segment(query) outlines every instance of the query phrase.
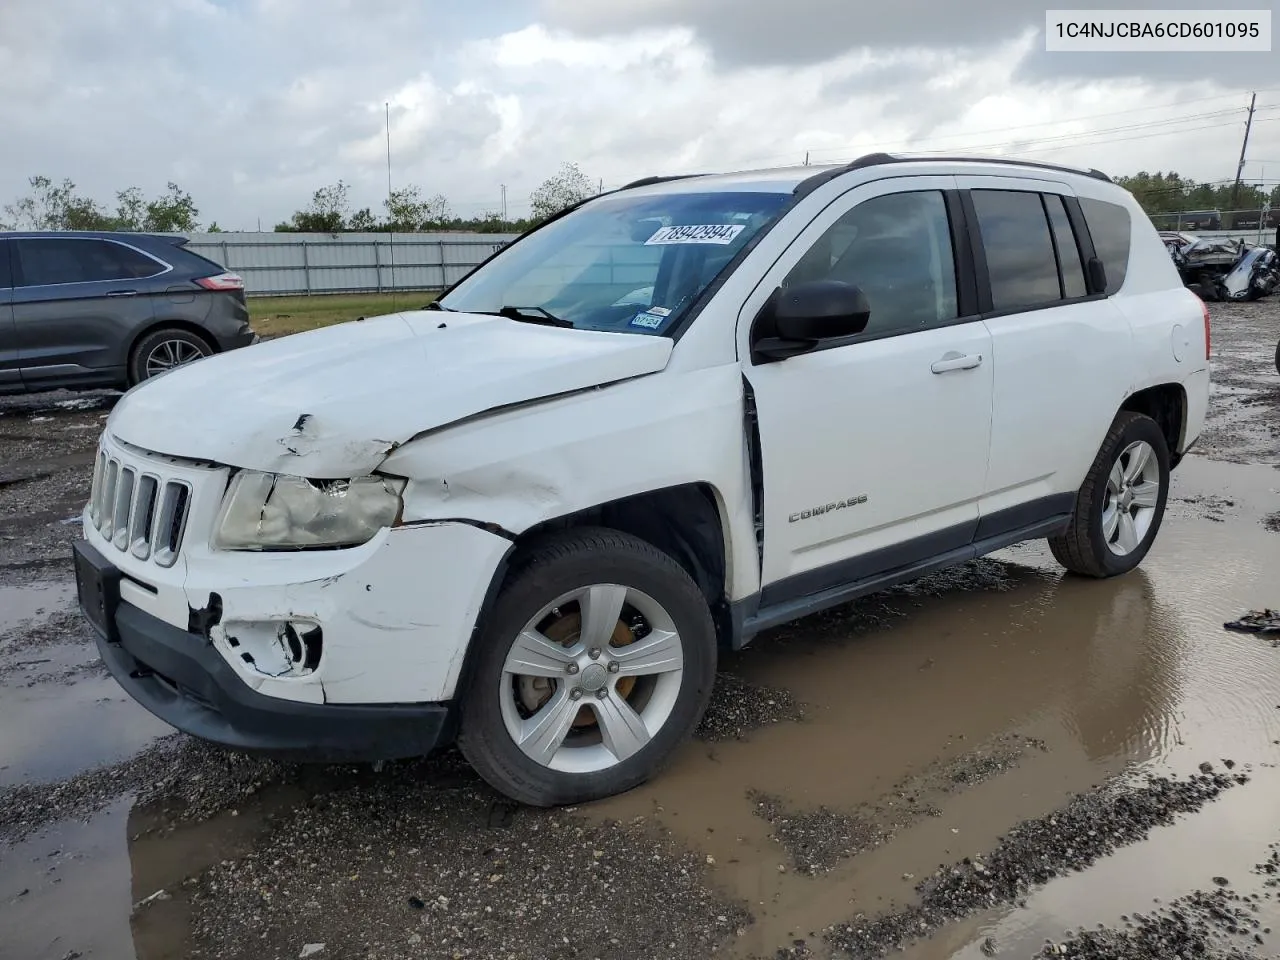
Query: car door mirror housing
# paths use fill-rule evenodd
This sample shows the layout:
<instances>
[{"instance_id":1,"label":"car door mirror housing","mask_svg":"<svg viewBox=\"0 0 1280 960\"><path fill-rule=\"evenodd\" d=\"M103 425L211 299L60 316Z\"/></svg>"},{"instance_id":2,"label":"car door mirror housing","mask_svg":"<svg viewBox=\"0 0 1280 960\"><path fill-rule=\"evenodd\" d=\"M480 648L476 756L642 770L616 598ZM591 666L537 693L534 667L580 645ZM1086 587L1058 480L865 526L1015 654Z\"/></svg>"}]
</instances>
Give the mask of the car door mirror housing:
<instances>
[{"instance_id":1,"label":"car door mirror housing","mask_svg":"<svg viewBox=\"0 0 1280 960\"><path fill-rule=\"evenodd\" d=\"M853 336L865 331L870 315L870 307L865 295L856 285L836 280L815 280L777 288L764 305L753 326L753 354L761 361L782 359L812 350L823 341Z\"/></svg>"}]
</instances>

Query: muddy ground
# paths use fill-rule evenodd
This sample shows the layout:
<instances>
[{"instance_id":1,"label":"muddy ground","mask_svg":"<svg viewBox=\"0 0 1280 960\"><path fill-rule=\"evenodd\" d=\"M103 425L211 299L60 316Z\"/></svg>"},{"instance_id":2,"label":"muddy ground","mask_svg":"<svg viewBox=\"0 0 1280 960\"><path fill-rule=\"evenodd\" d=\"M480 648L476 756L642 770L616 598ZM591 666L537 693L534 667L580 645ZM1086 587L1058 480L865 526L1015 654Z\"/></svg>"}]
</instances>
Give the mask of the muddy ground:
<instances>
[{"instance_id":1,"label":"muddy ground","mask_svg":"<svg viewBox=\"0 0 1280 960\"><path fill-rule=\"evenodd\" d=\"M1197 451L1177 470L1164 530L1140 571L1102 584L1066 578L1036 542L772 632L723 662L715 699L701 731L658 780L623 797L570 810L517 810L483 785L453 753L375 770L288 765L222 752L173 733L132 703L105 674L74 608L67 556L87 487L93 447L113 394L55 395L0 400L0 958L529 958L878 957L902 948L908 958L1280 956L1280 649L1266 637L1222 630L1243 611L1280 603L1280 380L1272 364L1280 329L1280 296L1257 304L1215 305L1212 417Z\"/></svg>"}]
</instances>

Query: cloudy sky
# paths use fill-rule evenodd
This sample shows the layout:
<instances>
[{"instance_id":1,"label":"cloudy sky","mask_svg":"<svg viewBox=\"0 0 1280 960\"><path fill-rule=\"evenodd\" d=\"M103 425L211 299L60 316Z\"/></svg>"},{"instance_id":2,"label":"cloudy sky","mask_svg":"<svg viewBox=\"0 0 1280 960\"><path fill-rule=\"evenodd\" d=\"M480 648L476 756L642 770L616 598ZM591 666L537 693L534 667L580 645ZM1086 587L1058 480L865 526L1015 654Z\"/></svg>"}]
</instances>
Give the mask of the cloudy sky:
<instances>
[{"instance_id":1,"label":"cloudy sky","mask_svg":"<svg viewBox=\"0 0 1280 960\"><path fill-rule=\"evenodd\" d=\"M504 183L512 215L527 212L529 192L566 160L608 186L656 173L744 168L847 159L872 150L984 152L1095 166L1113 173L1171 169L1204 181L1233 177L1250 89L1259 91L1246 180L1280 180L1280 55L1047 54L1043 49L1044 6L1013 0L745 0L160 0L0 0L0 206L20 196L33 173L74 180L83 192L108 203L126 185L157 193L172 179L194 195L204 223L214 219L227 229L267 228L307 202L313 189L341 178L352 186L354 205L379 209L386 189L384 103L391 103L392 182L446 195L460 216L498 209ZM1167 0L1146 7L1191 6Z\"/></svg>"}]
</instances>

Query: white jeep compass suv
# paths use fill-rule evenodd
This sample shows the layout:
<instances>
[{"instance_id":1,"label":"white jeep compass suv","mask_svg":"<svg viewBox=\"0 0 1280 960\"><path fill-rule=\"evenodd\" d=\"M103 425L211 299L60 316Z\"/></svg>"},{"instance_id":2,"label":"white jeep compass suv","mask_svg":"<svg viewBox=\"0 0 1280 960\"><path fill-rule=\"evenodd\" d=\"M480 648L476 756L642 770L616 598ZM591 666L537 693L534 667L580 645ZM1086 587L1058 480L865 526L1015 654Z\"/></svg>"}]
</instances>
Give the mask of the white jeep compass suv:
<instances>
[{"instance_id":1,"label":"white jeep compass suv","mask_svg":"<svg viewBox=\"0 0 1280 960\"><path fill-rule=\"evenodd\" d=\"M1101 173L1012 161L872 156L841 166L641 180L554 217L461 279L430 307L292 336L200 361L135 388L114 408L104 431L76 562L82 607L99 632L101 655L120 684L152 712L184 731L230 746L323 760L376 760L419 755L450 739L493 786L524 803L546 805L600 798L644 782L696 726L712 691L718 647L739 648L763 629L1029 538L1045 538L1070 572L1098 578L1125 573L1143 560L1162 522L1171 470L1199 435L1207 407L1209 328L1203 304L1183 286L1154 228L1132 197Z\"/></svg>"}]
</instances>

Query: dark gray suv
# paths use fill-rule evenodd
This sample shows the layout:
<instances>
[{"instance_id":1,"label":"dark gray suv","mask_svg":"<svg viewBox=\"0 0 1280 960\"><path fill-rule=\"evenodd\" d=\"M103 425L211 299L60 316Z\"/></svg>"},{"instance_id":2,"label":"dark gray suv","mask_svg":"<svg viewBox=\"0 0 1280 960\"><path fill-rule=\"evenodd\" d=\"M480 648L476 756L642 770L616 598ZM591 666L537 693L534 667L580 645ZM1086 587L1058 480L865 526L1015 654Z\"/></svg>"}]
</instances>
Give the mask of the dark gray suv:
<instances>
[{"instance_id":1,"label":"dark gray suv","mask_svg":"<svg viewBox=\"0 0 1280 960\"><path fill-rule=\"evenodd\" d=\"M184 249L186 238L132 233L5 233L0 233L0 394L63 388L128 387L175 366L254 342L241 279L216 263Z\"/></svg>"}]
</instances>

